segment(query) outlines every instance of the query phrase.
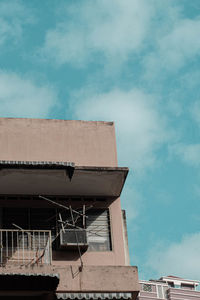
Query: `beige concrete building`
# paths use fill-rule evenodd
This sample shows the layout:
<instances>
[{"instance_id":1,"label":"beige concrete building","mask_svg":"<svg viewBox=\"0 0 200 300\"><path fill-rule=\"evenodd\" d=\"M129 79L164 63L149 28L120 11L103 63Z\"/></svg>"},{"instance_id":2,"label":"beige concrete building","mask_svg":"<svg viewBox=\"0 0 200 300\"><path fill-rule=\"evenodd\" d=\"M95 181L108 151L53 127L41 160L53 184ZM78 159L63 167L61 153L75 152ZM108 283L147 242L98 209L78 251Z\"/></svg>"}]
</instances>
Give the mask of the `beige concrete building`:
<instances>
[{"instance_id":1,"label":"beige concrete building","mask_svg":"<svg viewBox=\"0 0 200 300\"><path fill-rule=\"evenodd\" d=\"M1 118L0 123L0 272L0 299L136 299L139 289L137 268L129 265L129 259L126 235L125 221L120 206L120 196L129 169L125 167L118 167L114 124L110 122L92 122L57 120Z\"/></svg>"},{"instance_id":2,"label":"beige concrete building","mask_svg":"<svg viewBox=\"0 0 200 300\"><path fill-rule=\"evenodd\" d=\"M162 277L158 280L140 281L140 292L137 299L140 300L154 300L152 299L159 300L163 299L172 300L199 300L200 298L200 281L188 279L186 279L174 276L164 276L166 277Z\"/></svg>"}]
</instances>

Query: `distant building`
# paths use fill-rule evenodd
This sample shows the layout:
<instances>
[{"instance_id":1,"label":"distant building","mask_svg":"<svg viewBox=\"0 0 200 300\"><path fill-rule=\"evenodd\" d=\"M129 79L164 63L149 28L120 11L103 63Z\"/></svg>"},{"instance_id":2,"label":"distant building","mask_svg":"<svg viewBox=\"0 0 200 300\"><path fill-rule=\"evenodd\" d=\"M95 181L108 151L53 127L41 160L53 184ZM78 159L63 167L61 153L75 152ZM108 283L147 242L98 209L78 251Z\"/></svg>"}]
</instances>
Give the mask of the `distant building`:
<instances>
[{"instance_id":1,"label":"distant building","mask_svg":"<svg viewBox=\"0 0 200 300\"><path fill-rule=\"evenodd\" d=\"M136 267L129 265L129 257L127 243L125 218L120 205L120 196L129 168L118 168L114 124L110 122L95 122L31 119L23 119L1 118L0 123L0 299L89 299L136 299L139 291L138 272Z\"/></svg>"},{"instance_id":2,"label":"distant building","mask_svg":"<svg viewBox=\"0 0 200 300\"><path fill-rule=\"evenodd\" d=\"M200 296L199 281L184 279L179 277L171 276L165 276L167 277L162 277L158 280L140 281L140 294L139 292L138 300L148 300L158 299L181 300L199 300Z\"/></svg>"}]
</instances>

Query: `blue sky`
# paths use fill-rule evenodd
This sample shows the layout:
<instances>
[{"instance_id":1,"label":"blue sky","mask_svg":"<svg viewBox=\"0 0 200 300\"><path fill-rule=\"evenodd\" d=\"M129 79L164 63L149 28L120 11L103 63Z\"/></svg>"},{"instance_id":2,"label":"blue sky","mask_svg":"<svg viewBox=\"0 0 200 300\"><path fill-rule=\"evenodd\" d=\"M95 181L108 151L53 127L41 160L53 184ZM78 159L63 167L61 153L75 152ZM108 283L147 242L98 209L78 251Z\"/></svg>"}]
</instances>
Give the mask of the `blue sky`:
<instances>
[{"instance_id":1,"label":"blue sky","mask_svg":"<svg viewBox=\"0 0 200 300\"><path fill-rule=\"evenodd\" d=\"M200 0L84 0L63 0L6 1L0 0L0 117L24 117L115 121L116 125L119 166L129 166L130 172L122 197L122 206L127 209L129 239L131 263L138 266L141 280L170 274L195 279L200 279L200 164L200 69Z\"/></svg>"}]
</instances>

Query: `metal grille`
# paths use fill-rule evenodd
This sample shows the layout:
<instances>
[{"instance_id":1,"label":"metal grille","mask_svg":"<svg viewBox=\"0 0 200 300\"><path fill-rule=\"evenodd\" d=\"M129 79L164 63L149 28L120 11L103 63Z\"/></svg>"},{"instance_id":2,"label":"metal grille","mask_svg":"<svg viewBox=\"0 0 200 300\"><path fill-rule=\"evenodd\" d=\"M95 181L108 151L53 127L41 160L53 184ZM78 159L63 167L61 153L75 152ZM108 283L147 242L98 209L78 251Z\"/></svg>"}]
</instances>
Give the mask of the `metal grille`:
<instances>
[{"instance_id":1,"label":"metal grille","mask_svg":"<svg viewBox=\"0 0 200 300\"><path fill-rule=\"evenodd\" d=\"M0 265L4 266L8 264L26 265L37 264L51 264L51 231L31 230L10 230L6 229L4 230L0 230Z\"/></svg>"},{"instance_id":2,"label":"metal grille","mask_svg":"<svg viewBox=\"0 0 200 300\"><path fill-rule=\"evenodd\" d=\"M143 291L148 292L152 292L152 285L148 284L143 284Z\"/></svg>"}]
</instances>

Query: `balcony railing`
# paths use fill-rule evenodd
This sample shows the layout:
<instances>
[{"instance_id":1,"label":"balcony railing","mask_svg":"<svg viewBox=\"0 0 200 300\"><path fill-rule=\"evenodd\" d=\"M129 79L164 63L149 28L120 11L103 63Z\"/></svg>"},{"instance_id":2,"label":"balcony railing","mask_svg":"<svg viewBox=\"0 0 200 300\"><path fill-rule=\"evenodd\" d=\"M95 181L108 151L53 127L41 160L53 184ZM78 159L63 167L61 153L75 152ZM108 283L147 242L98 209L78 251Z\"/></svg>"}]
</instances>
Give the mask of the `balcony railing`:
<instances>
[{"instance_id":1,"label":"balcony railing","mask_svg":"<svg viewBox=\"0 0 200 300\"><path fill-rule=\"evenodd\" d=\"M0 266L5 266L9 264L24 265L32 265L51 264L51 231L33 230L12 230L4 229L0 231Z\"/></svg>"}]
</instances>

